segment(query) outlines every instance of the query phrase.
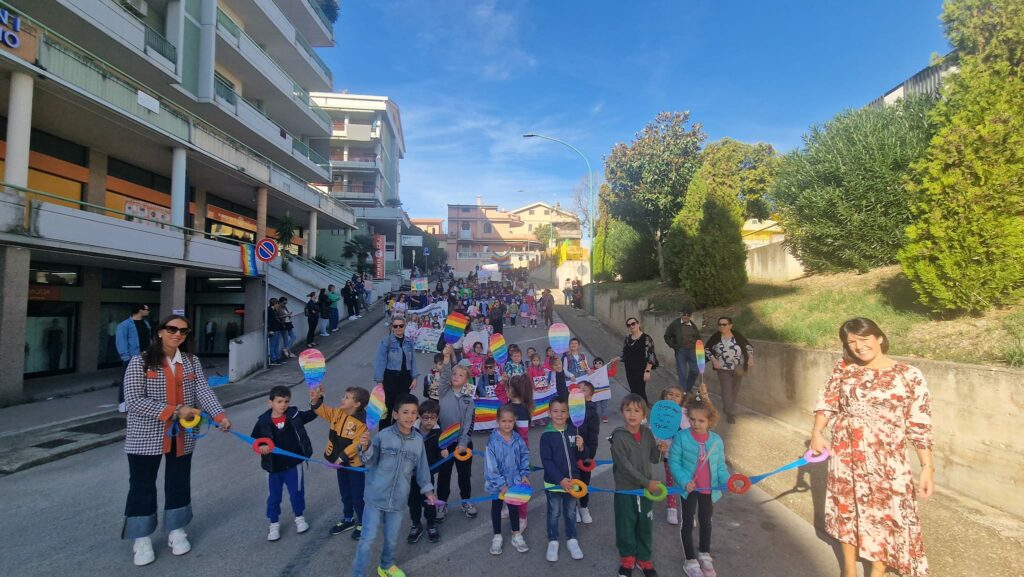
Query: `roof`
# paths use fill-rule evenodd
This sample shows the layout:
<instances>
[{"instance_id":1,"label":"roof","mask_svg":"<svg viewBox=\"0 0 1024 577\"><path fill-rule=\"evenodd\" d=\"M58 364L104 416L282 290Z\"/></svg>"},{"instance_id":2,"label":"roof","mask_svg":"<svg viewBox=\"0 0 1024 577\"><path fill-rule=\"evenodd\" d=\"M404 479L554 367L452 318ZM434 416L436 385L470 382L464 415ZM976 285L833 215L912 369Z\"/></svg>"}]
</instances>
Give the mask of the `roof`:
<instances>
[{"instance_id":1,"label":"roof","mask_svg":"<svg viewBox=\"0 0 1024 577\"><path fill-rule=\"evenodd\" d=\"M543 202L535 202L509 212L517 214L539 206L571 217L578 220L578 216L575 214L562 208L553 206Z\"/></svg>"}]
</instances>

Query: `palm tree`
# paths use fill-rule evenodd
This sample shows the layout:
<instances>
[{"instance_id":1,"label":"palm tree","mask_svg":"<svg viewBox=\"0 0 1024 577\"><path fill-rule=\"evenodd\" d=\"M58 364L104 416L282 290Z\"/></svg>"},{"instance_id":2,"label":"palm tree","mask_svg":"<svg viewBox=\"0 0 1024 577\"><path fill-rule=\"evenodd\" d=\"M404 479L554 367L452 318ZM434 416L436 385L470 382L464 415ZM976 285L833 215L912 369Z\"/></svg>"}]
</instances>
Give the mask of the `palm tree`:
<instances>
[{"instance_id":1,"label":"palm tree","mask_svg":"<svg viewBox=\"0 0 1024 577\"><path fill-rule=\"evenodd\" d=\"M288 250L292 243L297 228L293 220L289 214L279 217L276 228L276 240L279 246L279 250L282 258L281 267L283 271L287 271L287 260Z\"/></svg>"},{"instance_id":2,"label":"palm tree","mask_svg":"<svg viewBox=\"0 0 1024 577\"><path fill-rule=\"evenodd\" d=\"M356 234L344 244L341 257L348 259L356 258L357 264L357 273L362 274L370 271L370 266L366 263L373 250L373 242L371 237L366 234Z\"/></svg>"}]
</instances>

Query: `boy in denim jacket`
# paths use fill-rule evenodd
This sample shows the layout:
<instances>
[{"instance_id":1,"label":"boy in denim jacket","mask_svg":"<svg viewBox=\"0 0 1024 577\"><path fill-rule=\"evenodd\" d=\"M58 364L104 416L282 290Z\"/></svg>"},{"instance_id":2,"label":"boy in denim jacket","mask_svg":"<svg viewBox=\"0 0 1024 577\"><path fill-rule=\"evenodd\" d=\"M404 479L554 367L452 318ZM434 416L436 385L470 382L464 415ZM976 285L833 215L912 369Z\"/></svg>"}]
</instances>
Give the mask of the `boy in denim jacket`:
<instances>
[{"instance_id":1,"label":"boy in denim jacket","mask_svg":"<svg viewBox=\"0 0 1024 577\"><path fill-rule=\"evenodd\" d=\"M427 504L436 505L423 436L413 428L418 416L418 399L410 394L403 394L396 399L392 415L393 424L371 438L368 432L360 436L360 457L366 469L366 493L362 534L352 567L351 577L364 577L370 555L382 526L384 533L384 543L377 574L381 577L405 577L405 573L394 564L394 554L402 524L403 512L407 504L413 474Z\"/></svg>"}]
</instances>

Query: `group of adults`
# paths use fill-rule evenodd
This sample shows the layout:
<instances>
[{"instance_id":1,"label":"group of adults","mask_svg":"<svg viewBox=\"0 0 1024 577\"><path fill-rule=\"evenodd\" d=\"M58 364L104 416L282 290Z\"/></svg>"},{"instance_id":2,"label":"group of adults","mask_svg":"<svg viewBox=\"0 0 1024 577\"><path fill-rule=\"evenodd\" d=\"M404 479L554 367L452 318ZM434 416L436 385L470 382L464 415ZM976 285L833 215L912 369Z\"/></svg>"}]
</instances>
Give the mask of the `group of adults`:
<instances>
[{"instance_id":1,"label":"group of adults","mask_svg":"<svg viewBox=\"0 0 1024 577\"><path fill-rule=\"evenodd\" d=\"M880 327L870 319L858 317L844 322L838 331L844 357L837 361L818 397L809 446L815 455L830 449L832 455L828 462L825 530L841 544L843 577L856 577L859 558L871 561L870 577L882 577L889 568L909 577L927 575L927 565L915 497L929 497L935 488L930 399L924 376L917 368L889 356L889 340ZM752 367L753 346L735 327L731 317L719 316L716 331L704 344L706 359L717 374L724 411L729 423L735 423L737 397L744 374ZM627 333L621 354L630 391L647 398L646 385L658 364L653 337L645 333L635 316L626 320ZM695 342L702 339L701 330L692 319L693 310L685 306L665 330L664 341L675 352L679 386L688 393L693 389L698 373ZM914 448L921 467L916 484L906 449L908 443Z\"/></svg>"},{"instance_id":2,"label":"group of adults","mask_svg":"<svg viewBox=\"0 0 1024 577\"><path fill-rule=\"evenodd\" d=\"M574 279L566 278L562 290L564 298L564 304L576 309L582 308L582 285L579 279Z\"/></svg>"}]
</instances>

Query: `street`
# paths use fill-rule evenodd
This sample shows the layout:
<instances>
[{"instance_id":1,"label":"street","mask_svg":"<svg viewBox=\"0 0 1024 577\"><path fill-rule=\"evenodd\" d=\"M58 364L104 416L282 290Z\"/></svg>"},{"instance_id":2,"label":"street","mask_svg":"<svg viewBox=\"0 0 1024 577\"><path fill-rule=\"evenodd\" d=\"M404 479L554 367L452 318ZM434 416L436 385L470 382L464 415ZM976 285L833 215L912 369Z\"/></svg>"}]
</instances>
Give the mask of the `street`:
<instances>
[{"instance_id":1,"label":"street","mask_svg":"<svg viewBox=\"0 0 1024 577\"><path fill-rule=\"evenodd\" d=\"M133 567L131 542L119 540L124 502L128 487L128 466L120 442L1 478L6 514L0 518L0 532L5 536L0 549L0 574L7 576L80 575L160 575L331 576L348 575L356 544L347 533L330 538L327 531L340 517L340 503L334 470L310 464L306 479L306 517L312 526L306 534L296 535L288 502L283 505L281 541L267 543L266 475L250 448L234 437L214 431L198 441L192 467L192 502L195 518L187 529L193 547L189 555L171 556L162 528L152 535L157 562L142 568ZM460 512L454 479L449 514L439 543L405 544L406 525L401 534L397 563L409 576L456 576L485 575L517 577L555 572L561 575L613 575L617 566L611 495L595 495L590 502L595 523L579 526L579 540L586 557L580 561L571 560L563 544L557 565L545 562L545 500L539 492L541 473L535 472L526 540L532 550L520 555L508 543L508 523L504 553L498 559L487 553L491 535L488 503L480 504L480 515L471 521ZM835 555L809 524L756 488L742 496L727 495L716 505L712 549L720 576L837 574ZM337 404L347 385L370 386L375 349L387 330L382 322L328 364L324 385L327 404ZM677 527L666 524L664 503L655 505L655 565L662 575L681 575L683 558ZM266 400L255 400L228 410L237 431L249 434L257 416L266 409ZM545 328L506 327L506 342L543 349L548 339ZM620 421L616 409L625 389L613 386L612 421L602 427L600 458L609 458L606 438ZM322 452L328 428L320 419L307 426L317 456ZM593 486L614 487L609 465L594 471ZM474 459L474 497L482 494L482 459ZM308 409L305 386L293 388L293 405ZM430 369L432 355L420 354L417 363L421 372ZM537 448L541 427L531 429L531 447ZM486 433L476 433L475 444L481 450L486 444ZM299 372L293 360L291 365L277 369ZM616 351L597 351L607 359ZM662 478L660 465L654 473Z\"/></svg>"}]
</instances>

